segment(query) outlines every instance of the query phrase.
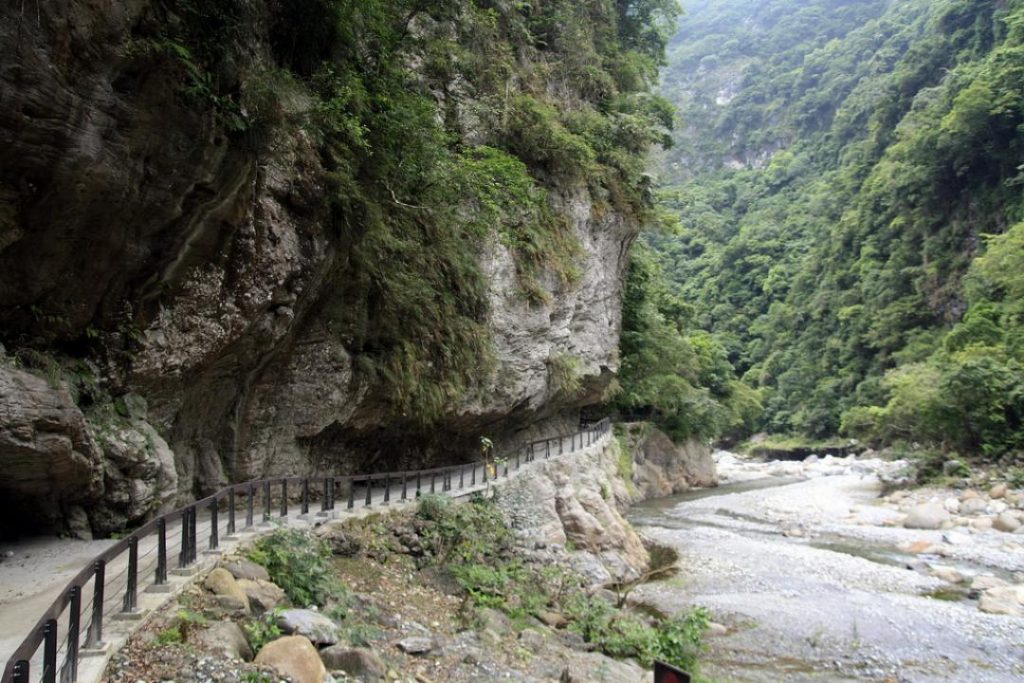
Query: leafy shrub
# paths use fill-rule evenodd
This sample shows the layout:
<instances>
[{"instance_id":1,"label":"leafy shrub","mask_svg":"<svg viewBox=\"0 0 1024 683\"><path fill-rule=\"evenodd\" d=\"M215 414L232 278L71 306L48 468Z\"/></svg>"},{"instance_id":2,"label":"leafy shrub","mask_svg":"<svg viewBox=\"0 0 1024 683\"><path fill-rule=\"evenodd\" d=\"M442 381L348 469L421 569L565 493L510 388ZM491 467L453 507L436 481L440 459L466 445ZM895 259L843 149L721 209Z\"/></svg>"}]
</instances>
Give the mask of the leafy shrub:
<instances>
[{"instance_id":1,"label":"leafy shrub","mask_svg":"<svg viewBox=\"0 0 1024 683\"><path fill-rule=\"evenodd\" d=\"M267 644L281 637L283 633L277 623L281 612L279 608L266 613L259 618L251 620L243 625L250 644L254 652L258 652Z\"/></svg>"},{"instance_id":2,"label":"leafy shrub","mask_svg":"<svg viewBox=\"0 0 1024 683\"><path fill-rule=\"evenodd\" d=\"M696 669L698 657L702 648L702 635L709 623L708 612L699 606L688 613L663 620L657 620L653 626L648 624L638 615L616 609L609 601L577 592L566 604L566 612L571 621L569 628L583 636L586 641L594 644L605 653L618 658L634 657L644 666L650 666L656 658L692 672Z\"/></svg>"},{"instance_id":3,"label":"leafy shrub","mask_svg":"<svg viewBox=\"0 0 1024 683\"><path fill-rule=\"evenodd\" d=\"M281 587L293 604L301 606L323 605L342 594L343 588L338 580L332 574L330 562L331 554L329 546L321 540L297 530L280 530L257 541L250 553L250 559L266 568L273 582Z\"/></svg>"}]
</instances>

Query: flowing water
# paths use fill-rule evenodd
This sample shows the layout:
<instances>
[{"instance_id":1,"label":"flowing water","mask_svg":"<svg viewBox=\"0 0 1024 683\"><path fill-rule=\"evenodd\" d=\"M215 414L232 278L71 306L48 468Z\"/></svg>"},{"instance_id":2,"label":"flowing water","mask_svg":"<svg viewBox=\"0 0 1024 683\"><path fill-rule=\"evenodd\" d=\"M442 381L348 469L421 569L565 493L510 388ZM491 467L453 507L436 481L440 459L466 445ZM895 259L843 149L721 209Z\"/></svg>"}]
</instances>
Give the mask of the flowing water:
<instances>
[{"instance_id":1,"label":"flowing water","mask_svg":"<svg viewBox=\"0 0 1024 683\"><path fill-rule=\"evenodd\" d=\"M646 535L679 551L681 572L671 579L640 586L631 599L668 614L698 604L708 607L716 621L728 626L727 634L710 638L703 672L716 680L761 681L1024 681L1024 618L982 613L967 591L926 574L927 563L956 568L968 576L982 573L1012 578L1024 559L998 554L979 537L977 557L961 547L957 559L907 553L899 548L922 537L939 542L941 532L917 532L892 525L892 514L875 503L881 488L869 465L851 469L849 460L817 467L812 477L764 476L639 504L630 511L630 521ZM772 463L748 466L768 474ZM983 558L1010 558L993 564Z\"/></svg>"}]
</instances>

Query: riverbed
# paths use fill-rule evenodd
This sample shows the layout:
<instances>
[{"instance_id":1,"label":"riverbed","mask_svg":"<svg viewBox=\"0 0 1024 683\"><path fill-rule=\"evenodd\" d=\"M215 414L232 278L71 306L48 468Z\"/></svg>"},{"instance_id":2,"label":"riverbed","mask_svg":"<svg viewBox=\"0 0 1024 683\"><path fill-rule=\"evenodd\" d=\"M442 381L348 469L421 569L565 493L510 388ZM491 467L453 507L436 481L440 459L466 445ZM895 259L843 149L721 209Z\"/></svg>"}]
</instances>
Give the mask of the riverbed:
<instances>
[{"instance_id":1,"label":"riverbed","mask_svg":"<svg viewBox=\"0 0 1024 683\"><path fill-rule=\"evenodd\" d=\"M966 681L976 683L1024 680L1024 617L983 613L970 583L990 581L1012 585L1024 581L1024 535L969 528L928 531L902 528L904 514L894 500L881 497L882 481L903 465L876 459L827 458L806 463L744 461L721 451L715 457L725 483L717 489L693 491L635 506L629 520L649 537L679 551L681 571L672 578L638 587L631 599L669 613L702 604L725 629L710 637L703 672L719 681Z\"/></svg>"}]
</instances>

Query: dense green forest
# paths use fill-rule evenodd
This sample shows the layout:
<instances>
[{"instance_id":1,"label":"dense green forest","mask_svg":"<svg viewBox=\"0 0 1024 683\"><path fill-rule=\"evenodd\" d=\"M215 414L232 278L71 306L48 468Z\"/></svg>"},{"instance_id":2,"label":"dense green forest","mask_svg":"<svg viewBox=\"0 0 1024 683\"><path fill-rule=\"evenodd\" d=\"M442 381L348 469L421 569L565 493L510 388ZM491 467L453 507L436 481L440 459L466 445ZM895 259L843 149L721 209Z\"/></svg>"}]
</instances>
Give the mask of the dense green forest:
<instances>
[{"instance_id":1,"label":"dense green forest","mask_svg":"<svg viewBox=\"0 0 1024 683\"><path fill-rule=\"evenodd\" d=\"M626 304L624 405L657 413L666 424L679 420L671 401L635 390L655 377L694 377L711 368L715 379L688 393L711 401L717 417L711 429L677 423L676 435L760 429L817 438L842 434L888 444L917 444L949 453L1000 455L1024 448L1024 165L1024 3L1020 0L692 0L670 49L662 93L680 109L674 147L657 157L664 208L679 218L679 227L649 234L630 286L645 289ZM673 369L660 351L646 365L639 357L658 348L651 322L679 329L675 343L700 352Z\"/></svg>"}]
</instances>

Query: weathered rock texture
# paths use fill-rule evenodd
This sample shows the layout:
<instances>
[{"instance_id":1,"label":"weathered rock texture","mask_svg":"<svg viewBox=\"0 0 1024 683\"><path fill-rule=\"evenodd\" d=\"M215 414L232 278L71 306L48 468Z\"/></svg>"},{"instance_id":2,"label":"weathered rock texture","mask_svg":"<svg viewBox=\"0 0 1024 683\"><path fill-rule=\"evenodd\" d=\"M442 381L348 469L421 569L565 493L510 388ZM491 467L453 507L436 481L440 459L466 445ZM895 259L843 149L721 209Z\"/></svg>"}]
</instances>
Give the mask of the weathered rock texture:
<instances>
[{"instance_id":1,"label":"weathered rock texture","mask_svg":"<svg viewBox=\"0 0 1024 683\"><path fill-rule=\"evenodd\" d=\"M636 496L641 500L666 496L697 487L713 487L718 485L718 479L710 448L706 444L693 440L677 445L665 434L649 423L620 424L620 429L624 430L624 443L631 453L633 462L631 473L625 472L635 488Z\"/></svg>"},{"instance_id":2,"label":"weathered rock texture","mask_svg":"<svg viewBox=\"0 0 1024 683\"><path fill-rule=\"evenodd\" d=\"M0 356L0 496L12 511L20 508L35 513L43 524L60 518L67 508L92 498L103 490L101 450L89 432L84 417L67 391L37 376L4 365ZM17 521L24 523L26 515L19 515Z\"/></svg>"},{"instance_id":3,"label":"weathered rock texture","mask_svg":"<svg viewBox=\"0 0 1024 683\"><path fill-rule=\"evenodd\" d=\"M181 98L182 68L172 60L140 56L132 42L156 34L160 22L155 0L109 4L68 0L24 6L7 2L0 10L0 295L0 338L11 350L30 348L95 360L99 385L111 396L138 395L146 414L132 414L106 433L101 449L85 430L81 414L66 394L22 373L4 372L0 445L1 485L13 494L85 507L93 527L102 533L233 481L267 475L390 469L469 456L482 433L505 445L519 440L518 430L533 422L562 419L599 398L616 367L626 249L638 230L637 222L596 199L581 181L551 183L551 199L584 250L577 263L581 277L570 286L553 275L539 274L553 296L548 304L529 304L520 297L513 254L495 238L484 246L480 266L490 284L488 319L496 360L494 377L427 432L399 423L379 409L381 398L358 371L360 356L332 326L332 311L351 309L354 283L344 281L352 244L329 228L323 164L309 135L298 125L283 128L257 150L227 139L221 126ZM552 386L551 359L574 358L583 389L571 399ZM246 54L253 63L272 67L269 47L254 39ZM302 111L303 98L283 98L284 118ZM217 77L232 83L248 65L236 64Z\"/></svg>"},{"instance_id":4,"label":"weathered rock texture","mask_svg":"<svg viewBox=\"0 0 1024 683\"><path fill-rule=\"evenodd\" d=\"M618 472L620 446L614 438L579 454L541 463L535 468L499 485L498 503L523 542L562 546L569 550L578 569L595 585L637 578L647 569L649 557L640 537L622 516L621 511L633 498Z\"/></svg>"}]
</instances>

